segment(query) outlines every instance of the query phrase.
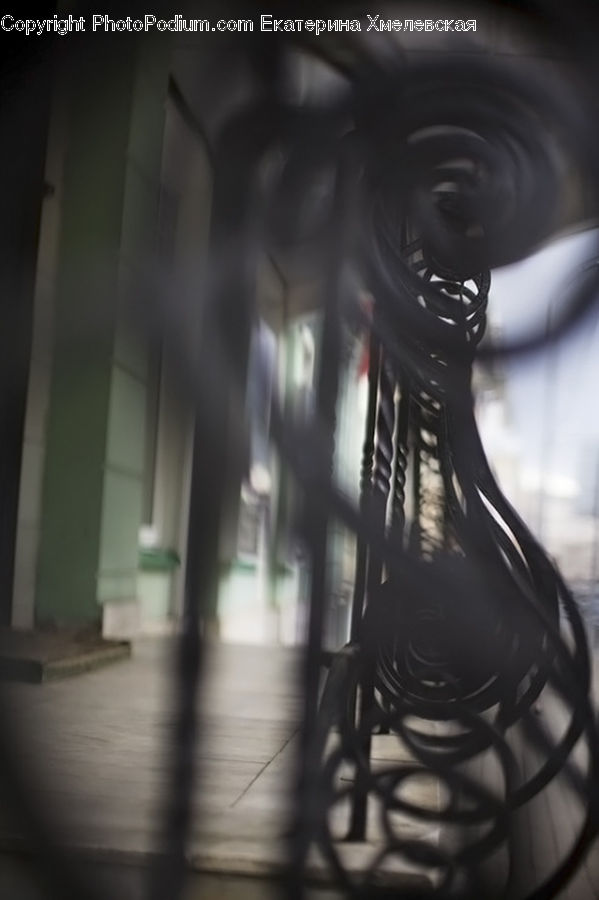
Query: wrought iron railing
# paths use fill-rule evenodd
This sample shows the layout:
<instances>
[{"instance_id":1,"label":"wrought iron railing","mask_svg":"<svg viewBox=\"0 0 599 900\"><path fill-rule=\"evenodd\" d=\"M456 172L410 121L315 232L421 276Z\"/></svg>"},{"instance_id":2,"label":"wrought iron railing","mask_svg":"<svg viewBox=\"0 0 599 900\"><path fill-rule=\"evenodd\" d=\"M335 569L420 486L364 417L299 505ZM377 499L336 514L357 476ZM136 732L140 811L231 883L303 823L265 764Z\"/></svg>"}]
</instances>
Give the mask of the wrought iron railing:
<instances>
[{"instance_id":1,"label":"wrought iron railing","mask_svg":"<svg viewBox=\"0 0 599 900\"><path fill-rule=\"evenodd\" d=\"M556 897L580 863L597 833L599 744L591 697L591 660L578 607L559 572L498 488L475 425L472 366L541 351L570 331L593 306L599 285L599 270L593 262L580 276L553 327L504 346L483 342L492 268L524 257L561 227L573 172L596 210L597 186L594 109L599 83L592 43L582 21L565 24L549 5L530 18L566 54L568 77L539 77L517 57L492 59L464 45L464 53L418 61L399 54L394 59L358 42L299 46L281 36L261 95L224 125L216 151L211 253L214 264L206 297L199 372L186 371L197 402L183 628L177 664L178 707L164 849L150 880L151 898L182 897L190 825L198 685L203 673L202 612L217 584L218 532L227 488L226 448L242 434L228 410L242 399L251 326L256 313L256 269L259 252L277 249L285 222L285 253L307 248L319 271L323 325L316 407L311 421L293 422L273 401L271 437L304 492L303 535L311 557L311 597L302 674L304 704L287 875L280 890L295 900L307 895L310 853L317 847L338 887L351 897L413 896L419 888L406 886L405 868L430 874L428 890L438 897ZM343 361L343 329L348 321L367 328L370 342L369 399L358 507L345 496L332 478L337 396ZM523 809L558 776L565 778L584 814L571 846L541 884L530 884L519 852ZM350 641L333 656L323 652L322 636L327 604L327 531L336 517L357 536L356 569ZM284 84L286 53L316 53L342 72L346 86L335 99L311 106L288 101L277 86ZM344 847L365 841L371 804L378 810L382 839L376 857L362 868L349 864ZM405 755L381 769L371 766L371 738L379 732L395 735ZM558 736L534 712L540 696L558 697L566 718ZM425 771L443 799L433 806L409 799L403 789ZM396 816L436 826L434 839L396 827ZM92 896L91 887L63 885L61 896ZM330 816L341 805L347 812L344 833ZM537 763L525 774L518 761L529 749ZM362 303L365 293L375 299L369 312ZM352 771L351 781L339 780L343 768ZM324 179L329 192L312 192Z\"/></svg>"}]
</instances>

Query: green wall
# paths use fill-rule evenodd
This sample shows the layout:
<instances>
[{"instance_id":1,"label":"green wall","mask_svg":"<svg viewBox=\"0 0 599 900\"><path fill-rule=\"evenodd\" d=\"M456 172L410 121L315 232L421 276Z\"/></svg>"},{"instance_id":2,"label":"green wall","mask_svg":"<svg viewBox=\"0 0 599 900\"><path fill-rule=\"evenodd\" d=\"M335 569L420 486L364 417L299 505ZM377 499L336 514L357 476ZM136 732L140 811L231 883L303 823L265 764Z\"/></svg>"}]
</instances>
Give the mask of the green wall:
<instances>
[{"instance_id":1,"label":"green wall","mask_svg":"<svg viewBox=\"0 0 599 900\"><path fill-rule=\"evenodd\" d=\"M36 603L36 622L59 624L100 624L103 602L135 602L139 528L142 514L147 366L147 339L135 323L135 307L149 297L147 264L151 262L156 232L168 59L168 43L94 42L67 78L68 134L56 296L54 354L49 406Z\"/></svg>"}]
</instances>

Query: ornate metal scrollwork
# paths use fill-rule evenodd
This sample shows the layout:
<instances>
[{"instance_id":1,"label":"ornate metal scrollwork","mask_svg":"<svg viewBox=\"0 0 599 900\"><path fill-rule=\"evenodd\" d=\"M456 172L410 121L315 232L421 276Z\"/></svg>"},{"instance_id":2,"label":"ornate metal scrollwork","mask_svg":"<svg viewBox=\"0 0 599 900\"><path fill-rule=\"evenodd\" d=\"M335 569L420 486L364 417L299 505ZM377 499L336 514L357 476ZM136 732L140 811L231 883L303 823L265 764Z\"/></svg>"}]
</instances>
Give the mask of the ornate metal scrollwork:
<instances>
[{"instance_id":1,"label":"ornate metal scrollwork","mask_svg":"<svg viewBox=\"0 0 599 900\"><path fill-rule=\"evenodd\" d=\"M413 242L403 252L406 268L437 288L435 312L456 323L463 341L463 356L447 361L439 348L397 327L398 348L409 345L380 368L378 414L372 478L365 488L372 498L383 496L382 511L388 502L392 464L390 457L389 384L409 383L409 423L415 504L408 535L392 530L396 557L381 581L381 564L370 558L377 572L366 580L370 588L361 625L355 636L355 684L346 681L344 691L361 693L359 713L340 718L340 739L324 763L322 776L331 807L350 795L355 808L362 804L357 837L366 838L366 797L379 808L379 854L368 870L355 877L343 865L329 827L329 809L322 809L323 848L352 895L372 896L394 882L392 860L425 866L437 876L435 891L441 896L551 896L589 841L594 829L597 737L589 702L589 665L582 621L566 585L530 533L502 496L489 469L475 425L469 379L476 341L483 334L489 275L476 275L468 286L446 271L436 277L424 260L420 242ZM564 765L589 809L577 840L542 887L519 894L522 880L515 843L522 838L514 826L518 812L562 772ZM543 690L568 702L568 718L560 737L543 729L532 710ZM376 771L370 762L371 734L380 729L397 737L397 760ZM438 805L406 799L406 786L422 778L425 771L445 800ZM586 771L571 769L570 755L582 735L590 750ZM485 861L504 848L501 874L493 869L493 884L486 882ZM541 755L536 769L525 774L519 756L532 748ZM403 288L398 301L418 305L422 294ZM407 450L395 439L396 464L403 472ZM340 772L349 767L355 775L354 790L339 781ZM416 832L427 822L426 837L405 839L411 823ZM568 645L560 635L560 607L567 617Z\"/></svg>"},{"instance_id":2,"label":"ornate metal scrollwork","mask_svg":"<svg viewBox=\"0 0 599 900\"><path fill-rule=\"evenodd\" d=\"M581 109L561 88L553 92L514 65L508 68L473 57L356 74L351 99L337 107L331 119L346 126L336 150L350 143L357 198L349 211L362 225L337 254L337 277L326 283L339 291L348 259L357 260L362 286L374 299L370 328L370 402L362 468L360 510L355 510L330 481L330 468L314 443L300 448L280 429L277 438L297 474L358 535L357 570L350 644L332 664L317 718L307 716L292 879L300 877L311 845L316 846L349 896L391 896L399 884L409 897L407 873L426 872L436 897L555 897L579 863L596 834L599 743L590 700L590 662L584 627L574 599L556 568L499 489L488 462L476 426L471 382L474 359L502 355L501 347L477 351L485 331L491 268L523 257L555 230L564 201L564 159L594 183L583 146L588 134ZM583 813L571 843L542 875L532 873L521 861L523 810L558 778L573 792ZM383 765L372 761L373 736L380 732L396 742L395 757ZM371 858L358 867L348 848L376 833ZM572 306L579 315L589 306L594 288L587 282ZM560 708L559 723L536 713L540 697L546 709ZM409 787L427 779L434 788L423 800ZM324 314L338 329L344 306L338 305ZM312 597L313 609L325 604L322 579ZM324 231L330 235L337 220L331 211ZM322 372L338 361L325 353ZM301 460L304 453L312 455L309 470ZM319 642L312 633L312 662ZM326 539L321 528L316 557ZM584 760L574 747L584 742Z\"/></svg>"}]
</instances>

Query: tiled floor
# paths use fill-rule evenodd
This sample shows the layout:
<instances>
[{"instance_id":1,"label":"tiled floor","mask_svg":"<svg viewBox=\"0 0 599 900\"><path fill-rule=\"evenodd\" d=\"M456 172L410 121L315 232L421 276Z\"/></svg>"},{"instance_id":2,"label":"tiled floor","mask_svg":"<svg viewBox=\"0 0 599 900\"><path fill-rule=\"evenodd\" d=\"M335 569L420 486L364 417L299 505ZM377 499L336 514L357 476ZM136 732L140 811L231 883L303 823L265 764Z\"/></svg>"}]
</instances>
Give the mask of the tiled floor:
<instances>
[{"instance_id":1,"label":"tiled floor","mask_svg":"<svg viewBox=\"0 0 599 900\"><path fill-rule=\"evenodd\" d=\"M169 789L169 744L173 719L172 644L167 638L140 641L131 660L68 680L40 685L11 685L4 702L12 727L21 733L20 756L35 789L36 803L56 820L58 833L72 845L88 849L114 864L143 860L159 846L162 803ZM301 701L295 678L296 653L286 648L220 646L211 648L206 685L201 699L202 725L196 760L200 771L193 797L196 814L190 856L197 870L235 875L260 874L278 869L285 857L282 835L288 822ZM532 875L548 870L558 851L566 846L576 824L577 807L564 784L557 784L522 821L529 834L521 849ZM594 850L574 883L561 896L566 900L593 900L599 896L599 861ZM393 736L376 736L373 747L374 767L398 756L398 744ZM0 814L0 835L14 833L15 823L5 811ZM439 802L434 787L423 782L420 799ZM520 761L525 768L535 765L532 756ZM362 851L355 847L350 851L357 862ZM0 896L9 896L3 889L0 866ZM211 889L205 896L226 896ZM126 890L127 899L142 896ZM546 709L542 714L555 718L556 713Z\"/></svg>"},{"instance_id":2,"label":"tiled floor","mask_svg":"<svg viewBox=\"0 0 599 900\"><path fill-rule=\"evenodd\" d=\"M21 735L21 755L44 805L53 809L69 839L144 852L155 848L162 800L168 788L168 772L174 703L169 640L144 640L135 647L133 659L72 679L37 686L11 685L5 702ZM243 836L247 822L243 815L261 789L257 779L266 777L281 755L288 759L299 716L299 700L293 689L294 655L287 650L223 647L211 655L197 760L200 771L193 798L197 810L202 812L196 827L204 833ZM254 810L251 834L269 836L274 828L272 810L266 805L257 817Z\"/></svg>"},{"instance_id":3,"label":"tiled floor","mask_svg":"<svg viewBox=\"0 0 599 900\"><path fill-rule=\"evenodd\" d=\"M35 802L53 818L58 835L68 844L114 863L141 863L160 846L163 801L169 790L170 744L173 722L172 639L154 638L136 644L132 659L76 678L39 685L9 685L4 704L12 729L20 732L20 756L34 790ZM200 698L201 726L196 760L199 772L193 796L195 818L189 856L194 869L205 873L253 876L279 871L287 856L283 835L289 824L302 697L296 684L297 652L288 648L221 645L210 649L205 687ZM395 738L377 737L373 753L378 762L390 754ZM14 820L5 813L0 818L0 837L15 834ZM354 865L363 865L362 856L374 853L372 846L352 851ZM323 868L316 854L311 865Z\"/></svg>"}]
</instances>

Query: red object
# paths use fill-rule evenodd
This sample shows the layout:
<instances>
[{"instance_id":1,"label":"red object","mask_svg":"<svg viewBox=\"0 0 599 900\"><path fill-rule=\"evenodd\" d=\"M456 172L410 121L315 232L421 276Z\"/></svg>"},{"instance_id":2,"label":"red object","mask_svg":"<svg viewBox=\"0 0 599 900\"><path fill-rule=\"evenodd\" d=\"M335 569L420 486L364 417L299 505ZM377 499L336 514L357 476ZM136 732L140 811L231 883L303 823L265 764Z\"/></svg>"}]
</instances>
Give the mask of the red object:
<instances>
[{"instance_id":1,"label":"red object","mask_svg":"<svg viewBox=\"0 0 599 900\"><path fill-rule=\"evenodd\" d=\"M362 345L360 362L358 367L357 374L358 380L368 374L370 358L370 345L369 336L365 335L362 339Z\"/></svg>"},{"instance_id":2,"label":"red object","mask_svg":"<svg viewBox=\"0 0 599 900\"><path fill-rule=\"evenodd\" d=\"M368 374L370 361L370 333L366 329L362 337L362 347L360 360L357 371L357 376L358 380ZM374 303L374 298L366 294L361 299L362 310L371 322Z\"/></svg>"}]
</instances>

